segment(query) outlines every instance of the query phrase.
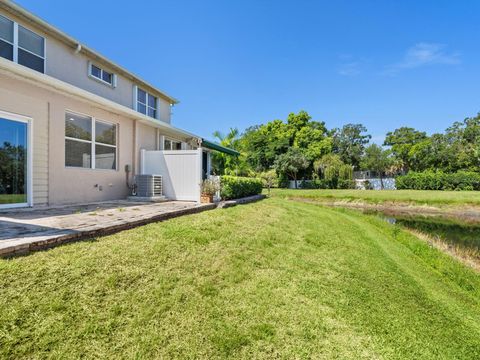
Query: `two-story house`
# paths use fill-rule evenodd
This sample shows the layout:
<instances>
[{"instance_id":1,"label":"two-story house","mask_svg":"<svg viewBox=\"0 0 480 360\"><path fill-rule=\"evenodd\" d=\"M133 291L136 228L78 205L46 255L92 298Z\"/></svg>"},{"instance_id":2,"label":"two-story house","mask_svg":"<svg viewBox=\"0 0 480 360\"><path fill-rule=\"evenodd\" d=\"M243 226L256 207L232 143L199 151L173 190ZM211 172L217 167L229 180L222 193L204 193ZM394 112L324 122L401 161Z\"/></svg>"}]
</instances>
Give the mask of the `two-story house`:
<instances>
[{"instance_id":1,"label":"two-story house","mask_svg":"<svg viewBox=\"0 0 480 360\"><path fill-rule=\"evenodd\" d=\"M25 206L50 205L123 199L128 195L127 181L133 181L133 176L140 173L140 149L167 151L186 151L215 146L200 137L171 125L171 107L178 102L175 98L145 81L10 1L0 0L0 208ZM208 162L204 156L202 172L207 172Z\"/></svg>"}]
</instances>

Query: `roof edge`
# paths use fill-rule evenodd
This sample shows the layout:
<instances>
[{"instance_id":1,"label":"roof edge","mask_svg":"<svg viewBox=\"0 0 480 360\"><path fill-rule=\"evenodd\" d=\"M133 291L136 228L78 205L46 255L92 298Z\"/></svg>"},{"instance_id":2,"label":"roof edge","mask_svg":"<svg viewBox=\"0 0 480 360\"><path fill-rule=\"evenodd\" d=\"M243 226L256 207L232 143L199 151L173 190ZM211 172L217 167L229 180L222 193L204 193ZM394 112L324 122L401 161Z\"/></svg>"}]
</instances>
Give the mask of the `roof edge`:
<instances>
[{"instance_id":1,"label":"roof edge","mask_svg":"<svg viewBox=\"0 0 480 360\"><path fill-rule=\"evenodd\" d=\"M84 52L88 56L96 58L97 60L110 66L115 71L132 80L136 81L141 85L148 88L148 90L152 90L162 96L172 104L178 104L179 100L171 96L165 92L147 82L138 76L119 65L114 62L93 49L89 47L55 27L39 17L30 12L21 6L9 0L0 0L0 6L8 10L19 17L23 17L27 20L33 23L47 33L51 34L59 40L70 46L74 49L79 45L81 46L80 52Z\"/></svg>"},{"instance_id":2,"label":"roof edge","mask_svg":"<svg viewBox=\"0 0 480 360\"><path fill-rule=\"evenodd\" d=\"M63 95L75 98L95 104L105 110L114 112L156 128L164 129L165 131L178 134L186 137L198 139L200 141L201 137L184 130L175 127L166 122L151 118L132 109L80 88L60 80L15 63L9 60L0 57L0 74L23 81L26 81L36 86L50 90Z\"/></svg>"},{"instance_id":3,"label":"roof edge","mask_svg":"<svg viewBox=\"0 0 480 360\"><path fill-rule=\"evenodd\" d=\"M206 148L224 153L230 155L235 156L239 156L240 154L241 153L233 149L226 147L214 142L204 139L202 139L202 141L201 146Z\"/></svg>"}]
</instances>

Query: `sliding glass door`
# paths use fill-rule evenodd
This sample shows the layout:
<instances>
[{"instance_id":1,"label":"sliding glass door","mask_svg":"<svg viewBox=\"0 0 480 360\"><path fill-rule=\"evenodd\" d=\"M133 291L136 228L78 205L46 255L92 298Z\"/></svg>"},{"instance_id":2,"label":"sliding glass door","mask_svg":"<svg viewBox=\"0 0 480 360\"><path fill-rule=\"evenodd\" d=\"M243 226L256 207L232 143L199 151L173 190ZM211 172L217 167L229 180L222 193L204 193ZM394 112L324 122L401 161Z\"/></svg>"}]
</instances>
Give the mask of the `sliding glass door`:
<instances>
[{"instance_id":1,"label":"sliding glass door","mask_svg":"<svg viewBox=\"0 0 480 360\"><path fill-rule=\"evenodd\" d=\"M19 121L3 118L0 113L0 208L15 206L28 205L28 196L27 192L28 186L28 122L24 121Z\"/></svg>"}]
</instances>

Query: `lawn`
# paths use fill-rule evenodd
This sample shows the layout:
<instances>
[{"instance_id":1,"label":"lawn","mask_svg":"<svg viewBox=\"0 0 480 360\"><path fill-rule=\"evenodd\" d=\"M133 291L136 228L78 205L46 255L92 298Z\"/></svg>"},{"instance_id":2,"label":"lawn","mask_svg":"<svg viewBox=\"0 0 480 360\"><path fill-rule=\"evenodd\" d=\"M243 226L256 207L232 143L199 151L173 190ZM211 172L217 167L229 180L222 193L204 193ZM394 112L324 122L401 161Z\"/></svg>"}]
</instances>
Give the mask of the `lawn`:
<instances>
[{"instance_id":1,"label":"lawn","mask_svg":"<svg viewBox=\"0 0 480 360\"><path fill-rule=\"evenodd\" d=\"M3 204L26 203L27 202L26 195L24 194L0 194L0 205Z\"/></svg>"},{"instance_id":2,"label":"lawn","mask_svg":"<svg viewBox=\"0 0 480 360\"><path fill-rule=\"evenodd\" d=\"M381 203L385 202L394 203L405 203L419 205L464 205L466 204L475 206L480 205L480 191L446 191L424 190L384 190L380 191L366 190L336 190L324 189L320 190L300 189L271 189L272 196L281 197L295 197L313 199L321 201L330 201L334 200L341 201L362 201L370 203Z\"/></svg>"},{"instance_id":3,"label":"lawn","mask_svg":"<svg viewBox=\"0 0 480 360\"><path fill-rule=\"evenodd\" d=\"M211 211L136 228L110 236L67 245L23 257L0 261L0 358L7 358L238 358L251 359L255 358L428 359L437 358L480 359L480 275L398 228L373 217L346 210L325 208L316 205L271 198L258 203Z\"/></svg>"}]
</instances>

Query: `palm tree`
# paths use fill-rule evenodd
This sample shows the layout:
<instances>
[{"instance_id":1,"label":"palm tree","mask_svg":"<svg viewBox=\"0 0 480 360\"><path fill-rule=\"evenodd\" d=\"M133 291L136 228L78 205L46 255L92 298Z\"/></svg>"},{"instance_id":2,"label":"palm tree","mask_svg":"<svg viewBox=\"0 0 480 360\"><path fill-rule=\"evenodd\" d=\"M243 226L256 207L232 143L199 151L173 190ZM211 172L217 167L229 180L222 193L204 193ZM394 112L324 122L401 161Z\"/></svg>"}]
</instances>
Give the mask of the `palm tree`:
<instances>
[{"instance_id":1,"label":"palm tree","mask_svg":"<svg viewBox=\"0 0 480 360\"><path fill-rule=\"evenodd\" d=\"M212 152L212 167L215 174L220 175L226 174L237 175L238 157L229 155L223 153L217 152ZM215 131L212 136L218 141L220 145L233 149L238 149L239 141L239 133L238 129L234 128L230 128L230 131L225 135L219 131Z\"/></svg>"}]
</instances>

